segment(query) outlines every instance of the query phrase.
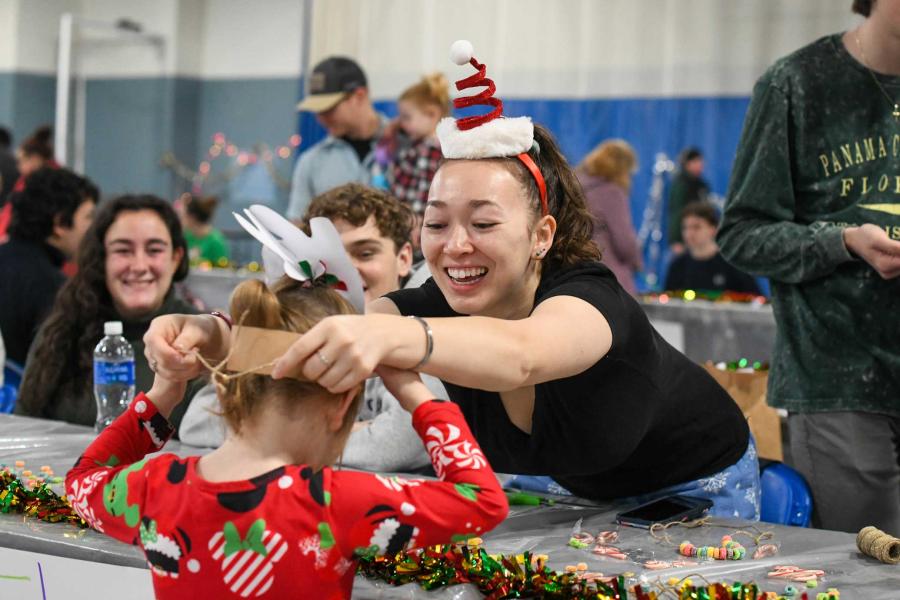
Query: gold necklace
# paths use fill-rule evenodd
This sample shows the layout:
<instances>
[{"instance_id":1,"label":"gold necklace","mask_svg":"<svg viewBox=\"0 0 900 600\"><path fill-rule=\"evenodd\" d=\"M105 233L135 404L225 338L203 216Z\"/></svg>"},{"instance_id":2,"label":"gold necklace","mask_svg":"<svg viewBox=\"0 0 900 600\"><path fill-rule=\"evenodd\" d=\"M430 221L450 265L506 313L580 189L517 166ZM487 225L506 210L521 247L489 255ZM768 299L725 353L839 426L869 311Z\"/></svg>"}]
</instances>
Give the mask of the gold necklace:
<instances>
[{"instance_id":1,"label":"gold necklace","mask_svg":"<svg viewBox=\"0 0 900 600\"><path fill-rule=\"evenodd\" d=\"M868 66L866 57L861 45L857 29L854 33L856 44L861 56L863 65L869 73L877 87L893 107L892 115L896 121L900 121L900 104L890 95L888 93L878 80L873 71Z\"/></svg>"}]
</instances>

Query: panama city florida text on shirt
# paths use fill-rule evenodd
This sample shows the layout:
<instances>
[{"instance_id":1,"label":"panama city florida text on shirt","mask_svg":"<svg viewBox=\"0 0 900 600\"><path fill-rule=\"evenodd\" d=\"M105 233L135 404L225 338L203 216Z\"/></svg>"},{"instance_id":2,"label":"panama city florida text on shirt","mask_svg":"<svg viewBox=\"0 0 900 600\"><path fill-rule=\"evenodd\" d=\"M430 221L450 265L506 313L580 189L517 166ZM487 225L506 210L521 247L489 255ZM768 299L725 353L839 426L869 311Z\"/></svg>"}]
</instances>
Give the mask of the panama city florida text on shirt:
<instances>
[{"instance_id":1,"label":"panama city florida text on shirt","mask_svg":"<svg viewBox=\"0 0 900 600\"><path fill-rule=\"evenodd\" d=\"M826 177L833 177L850 167L868 163L881 163L886 165L890 159L897 160L900 156L900 133L889 137L880 136L872 136L841 145L827 153L819 154L818 160ZM875 213L888 214L896 217L900 216L900 203L887 202L877 197L881 195L900 195L900 174L875 172L866 175L840 176L840 197L855 196L860 202L855 206ZM876 225L883 228L891 239L900 240L900 225L886 224L879 221ZM859 223L835 222L839 226L855 226Z\"/></svg>"},{"instance_id":2,"label":"panama city florida text on shirt","mask_svg":"<svg viewBox=\"0 0 900 600\"><path fill-rule=\"evenodd\" d=\"M900 134L895 134L887 139L883 136L872 136L841 145L827 153L819 154L818 159L825 176L830 177L849 167L879 160L900 157ZM841 198L853 193L865 196L873 192L900 194L900 175L883 173L861 176L841 177Z\"/></svg>"}]
</instances>

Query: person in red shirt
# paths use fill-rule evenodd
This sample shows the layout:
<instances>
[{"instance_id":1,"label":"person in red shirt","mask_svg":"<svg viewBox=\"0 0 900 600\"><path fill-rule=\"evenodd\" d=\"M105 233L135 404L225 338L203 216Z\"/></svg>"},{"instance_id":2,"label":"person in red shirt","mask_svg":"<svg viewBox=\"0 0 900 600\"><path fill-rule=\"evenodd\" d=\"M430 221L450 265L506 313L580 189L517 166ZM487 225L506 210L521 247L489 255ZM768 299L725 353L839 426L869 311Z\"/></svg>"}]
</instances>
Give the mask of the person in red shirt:
<instances>
[{"instance_id":1,"label":"person in red shirt","mask_svg":"<svg viewBox=\"0 0 900 600\"><path fill-rule=\"evenodd\" d=\"M66 490L77 512L97 530L122 541L141 546L148 561L157 598L238 597L291 598L341 598L351 596L356 558L466 539L489 531L508 514L507 500L456 404L434 400L417 373L386 368L378 371L390 390L413 416L413 424L430 454L438 482L331 469L347 440L361 395L360 387L335 395L314 383L255 374L218 377L223 415L233 432L221 447L206 456L182 459L172 453L145 458L161 449L174 430L166 419L183 396L185 384L157 376L150 391L138 395L127 410L90 445L66 477ZM356 313L348 301L327 285L283 277L270 288L258 280L245 281L234 292L230 310L247 326L303 333L325 316ZM225 322L210 316L221 335L229 335ZM240 346L241 328L233 335L235 348Z\"/></svg>"},{"instance_id":2,"label":"person in red shirt","mask_svg":"<svg viewBox=\"0 0 900 600\"><path fill-rule=\"evenodd\" d=\"M19 177L12 189L11 194L17 193L24 190L27 177L45 166L51 168L57 168L61 166L54 160L53 137L53 129L49 126L41 126L19 145L17 153L17 162ZM11 202L7 202L0 210L0 243L5 242L7 238L7 231L11 218Z\"/></svg>"},{"instance_id":3,"label":"person in red shirt","mask_svg":"<svg viewBox=\"0 0 900 600\"><path fill-rule=\"evenodd\" d=\"M60 165L54 160L53 133L52 126L45 125L34 131L31 136L25 139L19 147L17 153L18 168L20 177L12 191L16 192L24 189L25 179L32 173L46 166L57 169Z\"/></svg>"}]
</instances>

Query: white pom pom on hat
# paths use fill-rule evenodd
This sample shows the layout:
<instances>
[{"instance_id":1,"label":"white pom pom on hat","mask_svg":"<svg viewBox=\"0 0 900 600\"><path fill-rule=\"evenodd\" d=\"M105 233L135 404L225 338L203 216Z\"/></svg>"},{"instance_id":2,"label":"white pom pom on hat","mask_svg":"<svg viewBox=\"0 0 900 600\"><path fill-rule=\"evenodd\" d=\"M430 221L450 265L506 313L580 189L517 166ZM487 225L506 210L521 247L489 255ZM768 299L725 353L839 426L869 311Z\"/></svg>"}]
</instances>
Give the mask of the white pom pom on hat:
<instances>
[{"instance_id":1,"label":"white pom pom on hat","mask_svg":"<svg viewBox=\"0 0 900 600\"><path fill-rule=\"evenodd\" d=\"M474 54L474 49L472 43L467 40L457 40L451 45L450 52L450 57L451 61L458 65L463 65L469 63Z\"/></svg>"}]
</instances>

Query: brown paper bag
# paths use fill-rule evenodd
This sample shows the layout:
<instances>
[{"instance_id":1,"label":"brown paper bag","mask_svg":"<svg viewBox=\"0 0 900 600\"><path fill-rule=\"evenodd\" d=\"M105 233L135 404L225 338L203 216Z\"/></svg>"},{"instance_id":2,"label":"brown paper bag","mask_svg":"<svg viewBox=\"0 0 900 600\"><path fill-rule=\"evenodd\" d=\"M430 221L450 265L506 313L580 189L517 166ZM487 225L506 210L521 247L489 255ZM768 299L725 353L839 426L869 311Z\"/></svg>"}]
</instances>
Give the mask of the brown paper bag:
<instances>
[{"instance_id":1,"label":"brown paper bag","mask_svg":"<svg viewBox=\"0 0 900 600\"><path fill-rule=\"evenodd\" d=\"M706 361L705 368L722 387L728 392L738 405L747 419L751 431L755 438L759 457L782 462L783 456L780 417L775 410L767 405L766 398L767 372L743 373L718 369L712 362Z\"/></svg>"}]
</instances>

